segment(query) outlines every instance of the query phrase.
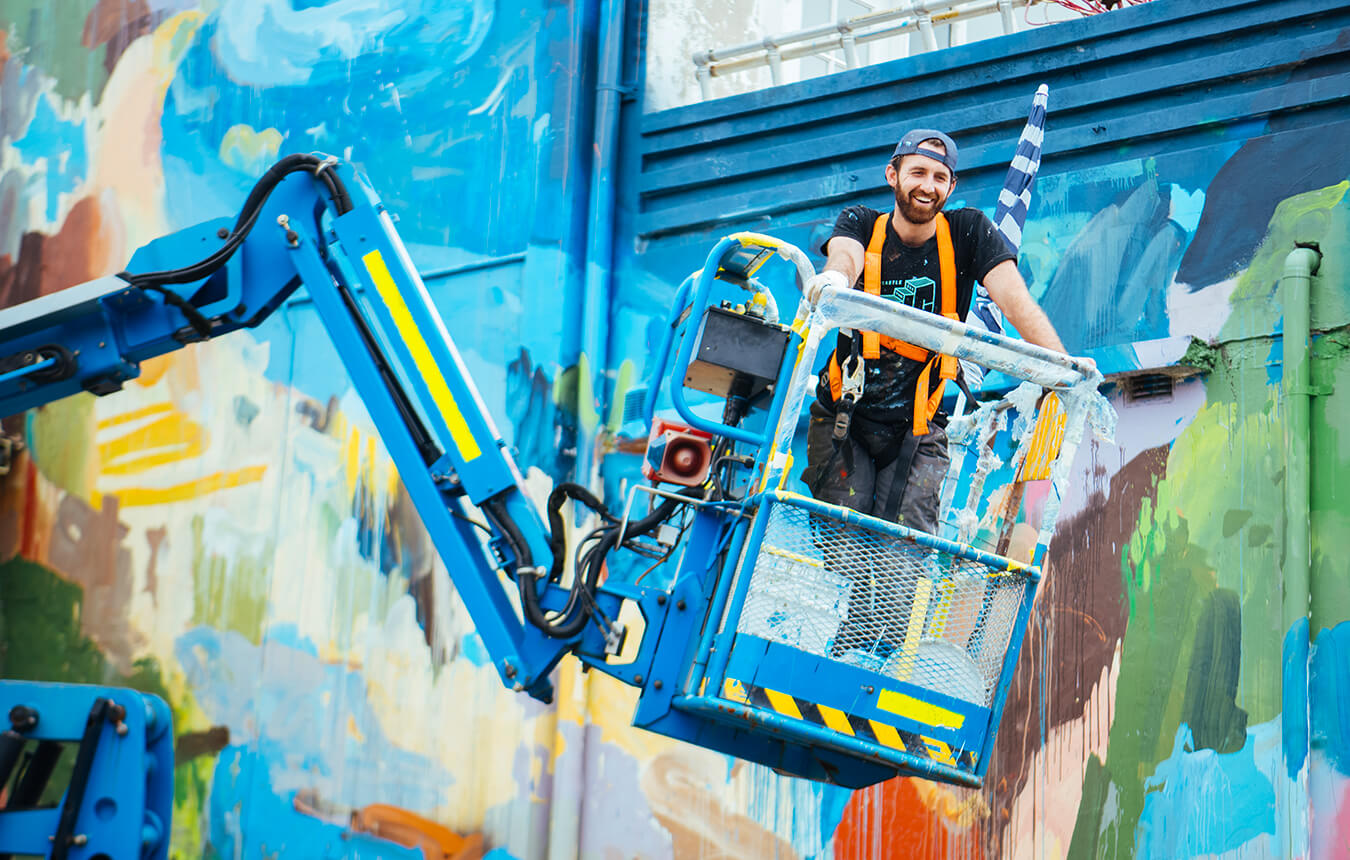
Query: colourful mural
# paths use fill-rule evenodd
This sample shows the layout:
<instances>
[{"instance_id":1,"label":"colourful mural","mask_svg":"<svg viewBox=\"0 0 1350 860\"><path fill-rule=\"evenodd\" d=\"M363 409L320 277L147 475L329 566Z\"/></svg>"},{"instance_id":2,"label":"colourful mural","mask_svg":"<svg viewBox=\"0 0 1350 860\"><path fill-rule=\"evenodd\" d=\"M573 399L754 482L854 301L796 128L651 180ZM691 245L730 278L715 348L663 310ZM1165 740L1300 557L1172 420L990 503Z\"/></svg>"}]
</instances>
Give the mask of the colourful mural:
<instances>
[{"instance_id":1,"label":"colourful mural","mask_svg":"<svg viewBox=\"0 0 1350 860\"><path fill-rule=\"evenodd\" d=\"M77 396L3 421L3 434L25 446L0 484L0 677L126 685L162 694L175 711L174 857L416 856L418 850L351 829L353 819L390 805L483 840L474 853L507 858L1350 857L1350 562L1339 545L1350 524L1350 324L1350 156L1339 143L1350 128L1336 117L1310 131L1261 118L1232 126L1201 148L1123 150L1095 164L1044 162L1021 259L1023 273L1071 348L1092 353L1114 376L1117 440L1084 444L983 791L900 778L858 792L782 777L767 769L630 728L635 691L565 662L551 707L503 689L478 637L310 306L299 297L260 328L154 360L116 397ZM10 305L121 269L134 249L167 231L235 211L257 174L280 153L321 149L356 162L384 197L469 367L540 497L565 476L598 423L609 493L637 472L621 422L622 398L640 379L675 286L717 237L710 231L657 242L617 235L608 357L581 356L582 280L598 4L535 0L228 0L0 1L0 304ZM1313 291L1312 566L1303 574L1285 568L1281 269L1294 241L1319 243L1323 261ZM749 224L810 248L833 214L819 207ZM1283 584L1305 574L1314 600L1307 622L1287 624ZM1139 397L1127 377L1165 365L1179 380L1162 396ZM613 389L576 408L592 364L608 369ZM964 203L993 211L994 189L973 185ZM1168 361L1147 362L1160 343L1183 344Z\"/></svg>"}]
</instances>

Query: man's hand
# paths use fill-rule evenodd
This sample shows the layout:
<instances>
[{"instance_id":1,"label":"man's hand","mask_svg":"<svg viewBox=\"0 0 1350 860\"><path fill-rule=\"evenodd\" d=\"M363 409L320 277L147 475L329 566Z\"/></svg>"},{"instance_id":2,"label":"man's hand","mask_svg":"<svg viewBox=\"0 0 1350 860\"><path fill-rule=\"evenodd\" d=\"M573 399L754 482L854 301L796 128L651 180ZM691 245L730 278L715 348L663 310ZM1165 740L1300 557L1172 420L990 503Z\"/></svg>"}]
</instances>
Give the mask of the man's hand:
<instances>
[{"instance_id":1,"label":"man's hand","mask_svg":"<svg viewBox=\"0 0 1350 860\"><path fill-rule=\"evenodd\" d=\"M844 273L830 269L826 269L813 277L805 283L804 294L807 301L813 305L817 303L824 289L831 286L847 290L851 285Z\"/></svg>"}]
</instances>

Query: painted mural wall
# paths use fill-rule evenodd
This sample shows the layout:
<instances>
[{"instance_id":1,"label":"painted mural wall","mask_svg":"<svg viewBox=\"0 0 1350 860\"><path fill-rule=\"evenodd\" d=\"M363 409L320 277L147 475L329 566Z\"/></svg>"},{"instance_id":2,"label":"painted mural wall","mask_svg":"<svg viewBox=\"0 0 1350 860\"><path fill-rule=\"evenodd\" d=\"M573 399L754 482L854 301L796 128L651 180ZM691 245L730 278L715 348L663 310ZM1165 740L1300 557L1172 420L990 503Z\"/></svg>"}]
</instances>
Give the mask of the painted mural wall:
<instances>
[{"instance_id":1,"label":"painted mural wall","mask_svg":"<svg viewBox=\"0 0 1350 860\"><path fill-rule=\"evenodd\" d=\"M1336 857L1350 851L1350 566L1338 544L1350 525L1348 415L1350 168L1334 88L1344 86L1345 5L1310 26L1321 66L1281 72L1323 100L1295 120L1254 114L1177 141L1134 141L1056 159L1049 145L1020 265L1068 344L1122 375L1111 394L1121 417L1115 442L1084 445L987 784L979 793L902 778L857 793L798 780L629 728L634 692L565 663L553 707L504 691L323 331L301 298L261 328L155 360L115 398L75 397L5 421L3 430L26 446L0 487L0 677L130 685L164 695L176 717L175 857L417 856L388 842L345 838L353 811L390 804L472 835L492 858ZM178 227L232 212L277 153L324 149L356 162L383 196L493 413L540 493L569 474L577 447L599 429L609 492L636 472L612 406L640 379L674 287L721 233L749 225L812 248L827 230L840 195L712 226L662 227L639 198L634 136L669 120L627 117L608 356L580 356L582 218L588 203L594 5L545 0L306 2L299 0L81 0L57 9L42 0L0 2L0 302L9 305L120 269L136 246ZM1319 241L1324 258L1314 291L1313 508L1312 615L1306 625L1285 622L1280 271L1293 241ZM996 139L978 145L963 201L992 212L1002 151ZM1183 364L1187 371L1168 396L1132 400L1125 375ZM586 362L608 369L611 391L577 395ZM826 185L861 167L842 163L815 167ZM870 73L899 79L937 67L899 64ZM880 197L872 175L855 192L872 203ZM1158 1L1186 11L1223 5Z\"/></svg>"}]
</instances>

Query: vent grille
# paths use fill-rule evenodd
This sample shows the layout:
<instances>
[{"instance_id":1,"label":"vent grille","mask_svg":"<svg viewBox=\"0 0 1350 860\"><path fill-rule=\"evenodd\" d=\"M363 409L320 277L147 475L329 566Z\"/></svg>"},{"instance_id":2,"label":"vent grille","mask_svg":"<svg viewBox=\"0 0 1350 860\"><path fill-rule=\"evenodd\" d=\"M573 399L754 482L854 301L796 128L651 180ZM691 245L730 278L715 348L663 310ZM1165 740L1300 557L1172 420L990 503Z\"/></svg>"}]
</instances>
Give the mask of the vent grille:
<instances>
[{"instance_id":1,"label":"vent grille","mask_svg":"<svg viewBox=\"0 0 1350 860\"><path fill-rule=\"evenodd\" d=\"M1173 394L1175 383L1175 378L1166 374L1149 373L1133 375L1126 378L1122 382L1127 400L1131 402L1156 399L1171 398Z\"/></svg>"}]
</instances>

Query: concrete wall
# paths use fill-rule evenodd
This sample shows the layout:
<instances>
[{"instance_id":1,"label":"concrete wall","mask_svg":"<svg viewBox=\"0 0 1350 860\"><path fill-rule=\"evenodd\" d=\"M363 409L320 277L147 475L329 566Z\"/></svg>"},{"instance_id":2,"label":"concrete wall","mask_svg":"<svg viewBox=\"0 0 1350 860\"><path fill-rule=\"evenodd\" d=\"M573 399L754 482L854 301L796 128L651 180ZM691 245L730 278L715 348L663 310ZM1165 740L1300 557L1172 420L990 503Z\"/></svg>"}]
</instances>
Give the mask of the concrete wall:
<instances>
[{"instance_id":1,"label":"concrete wall","mask_svg":"<svg viewBox=\"0 0 1350 860\"><path fill-rule=\"evenodd\" d=\"M800 781L628 728L633 692L564 664L552 708L503 691L324 335L302 300L261 328L155 361L116 398L75 397L4 422L28 446L0 488L0 676L136 685L172 702L179 739L173 852L179 856L339 856L348 811L389 802L485 838L495 857L1336 857L1350 840L1350 565L1338 544L1347 527L1350 307L1346 284L1350 175L1343 117L1350 94L1350 7L1346 3L1170 1L706 105L648 114L633 100L625 117L608 355L581 356L579 275L590 167L595 7L542 0L316 3L287 0L88 0L0 3L6 53L0 87L0 301L10 304L116 270L150 237L236 209L254 178L278 152L325 149L356 161L388 202L499 425L518 449L537 490L568 474L574 455L639 379L674 287L721 234L748 226L814 247L844 200L884 201L880 170L900 128L923 118L962 141L961 199L989 211L1036 82L1051 84L1050 133L1021 266L1067 342L1121 374L1185 365L1195 371L1165 397L1133 401L1117 386L1118 439L1084 447L984 791L971 792L900 779L857 793ZM1293 241L1320 241L1325 260L1314 291L1313 429L1313 611L1308 624L1286 623L1284 541L1279 269ZM578 366L607 368L611 387L576 409ZM602 463L610 494L635 471L634 457L613 451ZM624 82L644 86L630 52ZM1305 674L1298 643L1313 643Z\"/></svg>"}]
</instances>

